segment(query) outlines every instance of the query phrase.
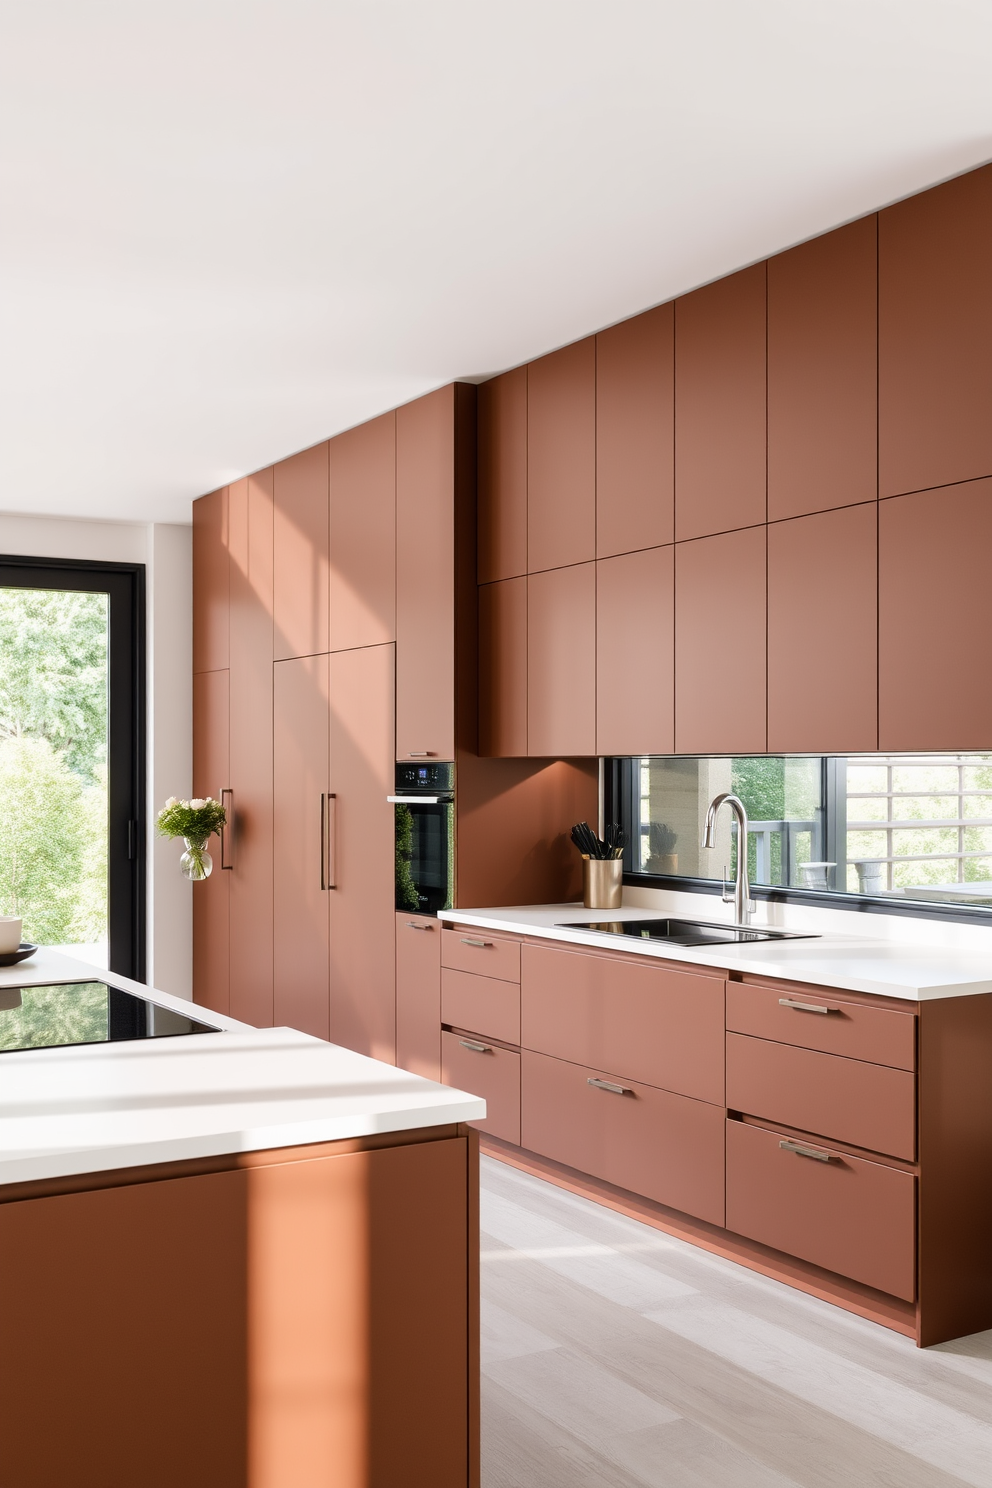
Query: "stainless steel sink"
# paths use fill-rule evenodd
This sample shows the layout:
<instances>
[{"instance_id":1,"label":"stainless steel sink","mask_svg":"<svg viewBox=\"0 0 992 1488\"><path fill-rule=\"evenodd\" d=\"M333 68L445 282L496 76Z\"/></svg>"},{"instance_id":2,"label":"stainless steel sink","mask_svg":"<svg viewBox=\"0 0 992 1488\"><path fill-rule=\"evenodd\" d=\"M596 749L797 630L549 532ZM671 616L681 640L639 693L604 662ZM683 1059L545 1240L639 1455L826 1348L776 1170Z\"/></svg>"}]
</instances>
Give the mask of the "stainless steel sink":
<instances>
[{"instance_id":1,"label":"stainless steel sink","mask_svg":"<svg viewBox=\"0 0 992 1488\"><path fill-rule=\"evenodd\" d=\"M679 918L662 918L647 920L606 920L591 922L563 924L555 927L575 929L626 936L631 938L663 942L684 947L700 947L712 945L731 945L760 942L819 937L810 933L792 932L764 927L745 926L703 922Z\"/></svg>"}]
</instances>

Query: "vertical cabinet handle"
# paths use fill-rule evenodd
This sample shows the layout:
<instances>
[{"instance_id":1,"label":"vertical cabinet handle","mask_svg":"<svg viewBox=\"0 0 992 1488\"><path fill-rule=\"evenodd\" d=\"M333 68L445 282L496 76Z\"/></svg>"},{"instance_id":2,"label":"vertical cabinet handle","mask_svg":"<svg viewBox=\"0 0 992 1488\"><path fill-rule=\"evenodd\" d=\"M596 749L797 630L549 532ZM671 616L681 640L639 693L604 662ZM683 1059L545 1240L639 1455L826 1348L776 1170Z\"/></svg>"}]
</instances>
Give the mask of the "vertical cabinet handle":
<instances>
[{"instance_id":1,"label":"vertical cabinet handle","mask_svg":"<svg viewBox=\"0 0 992 1488\"><path fill-rule=\"evenodd\" d=\"M227 787L220 789L220 802L225 807L226 815L226 824L221 830L221 870L233 870L234 864L233 850L234 840L234 821L233 788Z\"/></svg>"},{"instance_id":2,"label":"vertical cabinet handle","mask_svg":"<svg viewBox=\"0 0 992 1488\"><path fill-rule=\"evenodd\" d=\"M332 793L322 793L320 798L321 824L321 890L336 890L336 795Z\"/></svg>"}]
</instances>

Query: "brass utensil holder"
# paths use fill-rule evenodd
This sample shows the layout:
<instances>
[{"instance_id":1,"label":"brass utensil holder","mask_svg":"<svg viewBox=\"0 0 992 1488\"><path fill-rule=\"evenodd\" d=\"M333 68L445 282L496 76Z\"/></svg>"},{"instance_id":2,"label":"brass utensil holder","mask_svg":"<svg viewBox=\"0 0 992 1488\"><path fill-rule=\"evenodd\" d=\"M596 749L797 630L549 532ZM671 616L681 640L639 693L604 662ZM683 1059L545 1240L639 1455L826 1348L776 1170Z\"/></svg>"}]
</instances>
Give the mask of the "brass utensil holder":
<instances>
[{"instance_id":1,"label":"brass utensil holder","mask_svg":"<svg viewBox=\"0 0 992 1488\"><path fill-rule=\"evenodd\" d=\"M601 859L583 858L583 906L592 909L619 909L622 905L622 884L623 864L622 859Z\"/></svg>"}]
</instances>

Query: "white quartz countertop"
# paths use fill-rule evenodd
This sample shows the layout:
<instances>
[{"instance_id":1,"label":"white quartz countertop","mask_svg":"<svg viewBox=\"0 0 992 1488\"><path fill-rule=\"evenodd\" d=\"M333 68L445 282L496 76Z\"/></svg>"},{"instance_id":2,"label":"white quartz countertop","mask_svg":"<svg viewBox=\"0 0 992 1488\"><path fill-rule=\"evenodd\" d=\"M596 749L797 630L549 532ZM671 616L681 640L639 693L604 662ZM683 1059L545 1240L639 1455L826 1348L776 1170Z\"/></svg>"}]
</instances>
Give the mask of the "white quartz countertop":
<instances>
[{"instance_id":1,"label":"white quartz countertop","mask_svg":"<svg viewBox=\"0 0 992 1488\"><path fill-rule=\"evenodd\" d=\"M818 937L699 948L685 948L608 933L571 928L578 922L657 919L676 911L637 908L597 911L574 904L463 909L440 912L443 921L677 962L916 1001L992 992L992 939L988 956L978 950L920 945L865 937L825 934ZM693 917L680 910L677 917L716 922L718 914L702 909Z\"/></svg>"},{"instance_id":2,"label":"white quartz countertop","mask_svg":"<svg viewBox=\"0 0 992 1488\"><path fill-rule=\"evenodd\" d=\"M1 1053L0 1063L0 1185L134 1166L344 1139L482 1119L485 1101L288 1028L257 1029L46 949L29 961L0 971L0 988L74 981L104 981L221 1030L213 1033Z\"/></svg>"}]
</instances>

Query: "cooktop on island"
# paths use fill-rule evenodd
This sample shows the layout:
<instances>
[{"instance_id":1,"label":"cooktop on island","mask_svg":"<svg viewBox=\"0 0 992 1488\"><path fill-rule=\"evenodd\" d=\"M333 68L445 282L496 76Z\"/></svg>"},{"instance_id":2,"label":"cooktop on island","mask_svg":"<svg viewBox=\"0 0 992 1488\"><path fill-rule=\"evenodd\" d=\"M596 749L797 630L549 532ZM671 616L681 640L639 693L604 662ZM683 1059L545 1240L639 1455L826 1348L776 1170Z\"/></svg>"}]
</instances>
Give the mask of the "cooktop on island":
<instances>
[{"instance_id":1,"label":"cooktop on island","mask_svg":"<svg viewBox=\"0 0 992 1488\"><path fill-rule=\"evenodd\" d=\"M0 987L0 1053L14 1051L217 1032L215 1028L100 981L19 987Z\"/></svg>"},{"instance_id":2,"label":"cooktop on island","mask_svg":"<svg viewBox=\"0 0 992 1488\"><path fill-rule=\"evenodd\" d=\"M569 924L558 927L619 935L663 942L684 947L694 947L820 937L810 932L792 932L762 927L750 927L693 921L675 918L602 921Z\"/></svg>"}]
</instances>

